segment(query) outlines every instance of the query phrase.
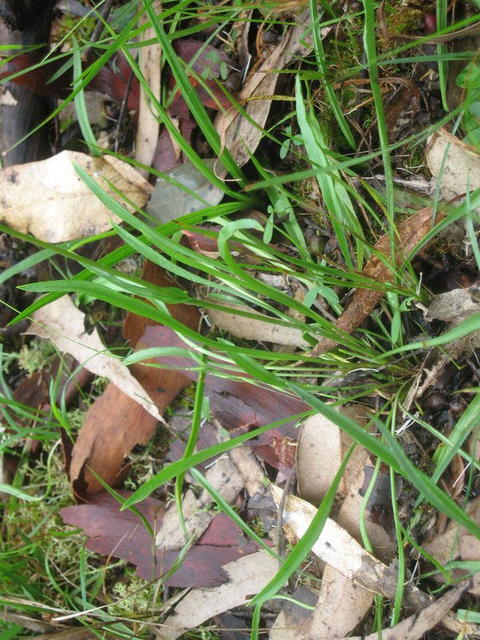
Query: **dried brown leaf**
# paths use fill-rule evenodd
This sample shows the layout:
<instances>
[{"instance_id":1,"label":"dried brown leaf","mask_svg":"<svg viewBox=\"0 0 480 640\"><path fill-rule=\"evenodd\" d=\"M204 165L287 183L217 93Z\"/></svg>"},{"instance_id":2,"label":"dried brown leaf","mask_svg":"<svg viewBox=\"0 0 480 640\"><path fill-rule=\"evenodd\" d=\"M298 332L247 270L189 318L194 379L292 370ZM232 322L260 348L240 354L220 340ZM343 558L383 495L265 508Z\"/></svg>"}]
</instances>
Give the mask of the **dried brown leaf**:
<instances>
[{"instance_id":1,"label":"dried brown leaf","mask_svg":"<svg viewBox=\"0 0 480 640\"><path fill-rule=\"evenodd\" d=\"M103 489L94 474L99 474L112 486L118 485L129 470L125 463L125 458L134 446L148 442L157 427L157 418L138 405L136 396L132 399L110 383L102 397L96 400L88 412L72 453L70 476L77 494L81 496L91 495ZM181 390L191 383L191 379L179 371L149 367L136 363L128 370L142 391L143 398L148 396L151 400L150 408L154 407L159 416ZM139 340L151 320L132 314L128 314L124 328L125 336L135 348L140 349L144 346ZM198 323L198 313L194 307L180 304L168 306L173 317L192 327ZM171 286L172 282L160 268L147 261L144 266L142 277L146 280L165 287Z\"/></svg>"},{"instance_id":2,"label":"dried brown leaf","mask_svg":"<svg viewBox=\"0 0 480 640\"><path fill-rule=\"evenodd\" d=\"M69 475L77 496L86 497L103 491L103 487L96 478L97 473L111 486L118 486L130 470L125 458L134 446L147 444L155 431L159 422L141 406L111 383L101 396L97 398L88 411L72 451Z\"/></svg>"},{"instance_id":3,"label":"dried brown leaf","mask_svg":"<svg viewBox=\"0 0 480 640\"><path fill-rule=\"evenodd\" d=\"M194 589L177 605L173 614L166 619L161 630L162 640L174 640L182 635L188 629L195 628L207 620L221 613L245 604L249 597L259 592L274 577L278 570L278 563L275 559L264 552L259 552L229 563L223 566L229 577L229 582L213 589Z\"/></svg>"},{"instance_id":4,"label":"dried brown leaf","mask_svg":"<svg viewBox=\"0 0 480 640\"><path fill-rule=\"evenodd\" d=\"M79 165L95 179L97 183L115 199L119 199L112 186L124 195L137 207L143 207L149 198L152 188L137 171L127 164L111 156L93 158L80 152L64 151L45 160L9 167L0 171L0 221L23 233L30 233L41 240L56 243L101 233L111 228L111 222L121 222L91 191L76 173L74 165Z\"/></svg>"},{"instance_id":5,"label":"dried brown leaf","mask_svg":"<svg viewBox=\"0 0 480 640\"><path fill-rule=\"evenodd\" d=\"M429 138L426 150L427 163L432 174L440 184L441 192L444 199L449 200L468 191L472 191L480 187L480 154L472 147L464 143L459 139L444 129L440 129Z\"/></svg>"}]
</instances>

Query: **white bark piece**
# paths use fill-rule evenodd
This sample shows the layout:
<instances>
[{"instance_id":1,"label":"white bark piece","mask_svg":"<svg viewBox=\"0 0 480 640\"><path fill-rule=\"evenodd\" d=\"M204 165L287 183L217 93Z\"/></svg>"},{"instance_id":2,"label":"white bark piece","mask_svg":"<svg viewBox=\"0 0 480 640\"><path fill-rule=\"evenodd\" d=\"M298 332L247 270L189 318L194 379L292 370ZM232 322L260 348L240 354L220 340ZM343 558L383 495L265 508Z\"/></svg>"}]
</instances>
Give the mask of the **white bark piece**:
<instances>
[{"instance_id":1,"label":"white bark piece","mask_svg":"<svg viewBox=\"0 0 480 640\"><path fill-rule=\"evenodd\" d=\"M278 570L278 561L264 552L258 552L222 566L229 576L229 581L218 587L192 590L177 606L174 613L167 618L158 633L158 637L164 640L176 640L188 629L195 628L214 616L238 606L246 604L249 598L259 592L274 577Z\"/></svg>"},{"instance_id":2,"label":"white bark piece","mask_svg":"<svg viewBox=\"0 0 480 640\"><path fill-rule=\"evenodd\" d=\"M133 377L128 368L121 363L119 359L111 356L107 351L96 329L89 336L85 330L84 324L85 316L74 304L69 296L63 296L57 300L36 311L32 317L33 321L28 330L28 334L35 335L50 341L63 353L69 353L85 368L98 376L106 377L123 392L138 403L159 421L164 421L155 404L137 380Z\"/></svg>"},{"instance_id":3,"label":"white bark piece","mask_svg":"<svg viewBox=\"0 0 480 640\"><path fill-rule=\"evenodd\" d=\"M42 241L57 243L98 234L111 228L112 221L117 223L121 220L112 214L89 189L76 172L74 165L79 165L109 194L131 210L112 189L110 183L138 207L143 207L149 198L152 188L137 171L127 164L111 156L93 158L81 152L64 151L45 160L13 166L0 170L0 221L18 231L31 234Z\"/></svg>"},{"instance_id":4,"label":"white bark piece","mask_svg":"<svg viewBox=\"0 0 480 640\"><path fill-rule=\"evenodd\" d=\"M136 142L135 159L150 167L155 151L159 134L159 118L150 99L142 85L140 85L140 96ZM161 76L161 45L157 43L139 49L139 67L145 81L156 100L160 102ZM156 32L151 25L145 31L142 37L145 41L156 38ZM157 12L161 12L161 4L160 0L155 0L152 4L152 8ZM144 11L139 22L139 27L149 21L147 14ZM143 2L139 2L140 8L144 7Z\"/></svg>"},{"instance_id":5,"label":"white bark piece","mask_svg":"<svg viewBox=\"0 0 480 640\"><path fill-rule=\"evenodd\" d=\"M238 307L232 304L228 310L208 309L207 314L211 322L217 327L225 331L238 338L263 342L269 342L283 346L308 347L309 343L303 338L302 332L298 329L286 326L279 325L263 320L261 314L247 307ZM260 316L257 318L248 318L244 316L235 314L235 308Z\"/></svg>"}]
</instances>

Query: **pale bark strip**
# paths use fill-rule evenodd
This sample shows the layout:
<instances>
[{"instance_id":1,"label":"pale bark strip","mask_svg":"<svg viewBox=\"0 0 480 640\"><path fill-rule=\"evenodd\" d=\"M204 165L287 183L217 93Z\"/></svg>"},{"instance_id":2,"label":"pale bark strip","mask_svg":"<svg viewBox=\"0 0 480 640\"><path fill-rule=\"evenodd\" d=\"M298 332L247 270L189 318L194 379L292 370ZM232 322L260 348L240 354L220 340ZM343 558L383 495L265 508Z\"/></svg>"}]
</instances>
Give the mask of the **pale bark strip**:
<instances>
[{"instance_id":1,"label":"pale bark strip","mask_svg":"<svg viewBox=\"0 0 480 640\"><path fill-rule=\"evenodd\" d=\"M252 595L256 594L272 580L278 570L278 561L264 552L258 552L222 566L229 576L229 581L225 584L214 588L194 589L177 605L173 614L166 619L161 629L156 631L157 638L164 640L176 640L188 629L196 628L207 620L219 614L238 606L245 605Z\"/></svg>"},{"instance_id":2,"label":"pale bark strip","mask_svg":"<svg viewBox=\"0 0 480 640\"><path fill-rule=\"evenodd\" d=\"M269 342L284 346L307 347L309 343L303 338L302 331L294 327L279 325L263 320L264 316L252 309L245 306L230 305L229 309L224 311L219 309L208 309L207 314L211 322L217 327L225 331L238 338L246 340L255 340L261 342ZM235 308L253 315L258 315L258 319L235 314Z\"/></svg>"},{"instance_id":3,"label":"pale bark strip","mask_svg":"<svg viewBox=\"0 0 480 640\"><path fill-rule=\"evenodd\" d=\"M393 627L382 630L380 635L382 640L419 640L428 631L444 620L447 615L463 594L469 588L469 581L465 581L464 583L452 589L425 609L407 618ZM339 639L337 640L377 640L379 636L377 632L364 636L351 636ZM323 640L321 637L316 640ZM327 640L334 640L330 638Z\"/></svg>"},{"instance_id":4,"label":"pale bark strip","mask_svg":"<svg viewBox=\"0 0 480 640\"><path fill-rule=\"evenodd\" d=\"M145 165L150 166L153 158L159 134L159 120L149 96L141 85L140 90L140 99L137 130L135 159ZM156 100L160 101L161 75L161 45L156 43L139 49L139 67L146 82ZM143 34L143 41L156 38L155 30L150 26ZM157 15L161 10L161 0L156 0L152 6ZM143 13L138 26L145 24L148 20L147 14ZM144 7L143 2L139 0L140 8Z\"/></svg>"},{"instance_id":5,"label":"pale bark strip","mask_svg":"<svg viewBox=\"0 0 480 640\"><path fill-rule=\"evenodd\" d=\"M395 570L384 564L362 548L360 544L344 529L328 517L321 534L312 547L312 552L324 561L365 588L394 600L397 587L397 576ZM316 512L315 507L305 501L290 495L286 500L283 515L284 527L288 536L301 538L308 528ZM432 603L432 599L419 589L411 585L405 585L404 601L407 606L415 610L423 610ZM456 633L463 631L468 634L478 634L480 630L478 625L460 623L453 614L446 614L441 623L447 628ZM272 484L271 489L274 500L278 506L282 496L282 490Z\"/></svg>"}]
</instances>

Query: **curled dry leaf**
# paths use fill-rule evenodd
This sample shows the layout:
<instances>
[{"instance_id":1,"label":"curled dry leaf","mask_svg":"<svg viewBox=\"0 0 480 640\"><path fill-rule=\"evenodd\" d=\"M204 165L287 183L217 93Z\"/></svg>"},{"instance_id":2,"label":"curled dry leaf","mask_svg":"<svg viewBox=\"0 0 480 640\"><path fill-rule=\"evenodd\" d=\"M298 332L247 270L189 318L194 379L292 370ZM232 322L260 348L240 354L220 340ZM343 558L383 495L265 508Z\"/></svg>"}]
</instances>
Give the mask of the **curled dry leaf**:
<instances>
[{"instance_id":1,"label":"curled dry leaf","mask_svg":"<svg viewBox=\"0 0 480 640\"><path fill-rule=\"evenodd\" d=\"M222 143L228 149L238 166L243 166L255 151L264 133L263 128L267 119L272 101L270 96L274 95L279 72L297 54L301 56L306 55L312 47L305 43L307 31L309 27L309 12L305 11L296 21L296 24L290 30L279 42L277 46L258 69L253 70L248 76L244 85L237 99L240 104L244 104L244 109L248 117L232 108L228 111L220 113L215 120L215 127L220 136Z\"/></svg>"},{"instance_id":2,"label":"curled dry leaf","mask_svg":"<svg viewBox=\"0 0 480 640\"><path fill-rule=\"evenodd\" d=\"M480 154L472 147L466 144L444 129L440 129L428 139L426 151L427 164L434 178L440 183L441 193L444 199L449 200L456 196L462 195L468 191L472 191L480 187Z\"/></svg>"},{"instance_id":3,"label":"curled dry leaf","mask_svg":"<svg viewBox=\"0 0 480 640\"><path fill-rule=\"evenodd\" d=\"M113 197L119 199L113 188L119 191L136 206L142 208L147 202L152 188L137 171L127 164L111 156L93 158L80 152L64 151L45 160L9 167L0 171L0 220L14 229L23 233L30 233L42 241L57 243L101 233L111 228L111 222L121 222L98 199L76 173L74 165L78 165L93 177L99 185Z\"/></svg>"},{"instance_id":4,"label":"curled dry leaf","mask_svg":"<svg viewBox=\"0 0 480 640\"><path fill-rule=\"evenodd\" d=\"M264 552L258 552L222 566L229 576L229 582L213 589L194 589L177 605L173 614L166 619L161 630L162 640L176 640L188 629L197 627L207 620L221 613L245 604L251 596L259 592L274 577L278 570L278 561Z\"/></svg>"},{"instance_id":5,"label":"curled dry leaf","mask_svg":"<svg viewBox=\"0 0 480 640\"><path fill-rule=\"evenodd\" d=\"M61 352L70 354L83 366L96 375L108 378L119 389L139 404L157 420L163 421L156 405L126 367L116 358L112 357L106 350L96 329L89 335L85 330L85 315L76 307L69 296L62 297L37 311L33 315L33 322L29 329L28 333L50 340Z\"/></svg>"},{"instance_id":6,"label":"curled dry leaf","mask_svg":"<svg viewBox=\"0 0 480 640\"><path fill-rule=\"evenodd\" d=\"M398 266L411 254L415 247L431 229L434 221L431 207L426 207L397 225L397 232L398 242L395 255ZM363 322L367 319L383 296L384 292L373 289L364 289L356 289L352 300L335 323L335 327L342 332L351 333ZM386 283L392 281L392 269L374 254L367 263L362 273L366 277L378 282ZM337 345L338 341L325 338L321 338L310 354L319 355L328 351ZM375 251L387 257L390 256L390 239L388 234L384 234L375 245ZM436 221L440 220L441 214L437 212Z\"/></svg>"},{"instance_id":7,"label":"curled dry leaf","mask_svg":"<svg viewBox=\"0 0 480 640\"><path fill-rule=\"evenodd\" d=\"M391 599L395 598L397 580L394 569L387 566L363 549L359 543L342 527L328 517L321 534L312 547L313 553L349 578L367 589ZM285 502L283 514L283 524L287 537L294 539L300 538L304 535L316 512L315 508L307 502L294 496L288 496ZM405 604L412 609L418 611L425 609L432 603L432 599L418 588L409 584L405 586L404 599ZM480 629L478 625L468 624L469 630L451 614L446 614L442 620L442 625L456 633L477 633ZM273 485L271 487L272 495L277 505L280 505L283 493L281 489Z\"/></svg>"}]
</instances>

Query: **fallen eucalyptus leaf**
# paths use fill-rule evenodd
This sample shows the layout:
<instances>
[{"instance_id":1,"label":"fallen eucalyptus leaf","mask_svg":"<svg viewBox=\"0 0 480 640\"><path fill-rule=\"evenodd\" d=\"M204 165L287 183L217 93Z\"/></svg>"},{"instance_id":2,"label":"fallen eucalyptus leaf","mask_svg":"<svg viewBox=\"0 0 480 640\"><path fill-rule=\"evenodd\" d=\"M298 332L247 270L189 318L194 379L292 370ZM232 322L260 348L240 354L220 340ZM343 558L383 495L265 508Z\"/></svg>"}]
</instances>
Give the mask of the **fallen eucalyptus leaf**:
<instances>
[{"instance_id":1,"label":"fallen eucalyptus leaf","mask_svg":"<svg viewBox=\"0 0 480 640\"><path fill-rule=\"evenodd\" d=\"M391 599L395 598L397 587L397 579L395 570L384 564L362 548L360 544L342 527L328 517L321 534L311 549L313 553L349 578L367 589ZM284 528L288 539L301 538L307 530L316 512L315 508L307 502L291 495L286 499L282 516ZM415 586L409 584L405 586L404 601L407 606L417 611L422 610L429 606L432 602L431 598ZM447 628L457 633L476 633L480 628L476 625L470 625L469 630L452 615L448 613L442 620L442 624ZM281 503L283 491L275 485L271 485L272 495L277 505Z\"/></svg>"},{"instance_id":2,"label":"fallen eucalyptus leaf","mask_svg":"<svg viewBox=\"0 0 480 640\"><path fill-rule=\"evenodd\" d=\"M376 640L380 637L384 640L418 640L423 637L425 633L441 622L467 589L469 585L468 580L460 585L452 589L445 594L422 611L407 618L396 625L382 630L381 633L375 632L366 636L350 636L347 638L338 638L338 640ZM324 640L318 637L314 640ZM453 614L449 615L453 618Z\"/></svg>"},{"instance_id":3,"label":"fallen eucalyptus leaf","mask_svg":"<svg viewBox=\"0 0 480 640\"><path fill-rule=\"evenodd\" d=\"M466 144L444 129L440 129L429 138L426 150L426 158L428 166L433 176L440 184L441 194L444 199L449 200L468 191L472 191L480 187L480 154L472 147Z\"/></svg>"},{"instance_id":4,"label":"fallen eucalyptus leaf","mask_svg":"<svg viewBox=\"0 0 480 640\"><path fill-rule=\"evenodd\" d=\"M61 352L70 354L83 366L96 375L106 377L124 393L134 400L156 419L164 423L164 421L157 407L140 384L132 375L126 366L122 364L120 360L109 355L96 329L89 335L85 332L84 322L85 316L74 304L69 296L62 297L40 309L33 314L33 322L28 330L28 334L35 335L51 341Z\"/></svg>"},{"instance_id":5,"label":"fallen eucalyptus leaf","mask_svg":"<svg viewBox=\"0 0 480 640\"><path fill-rule=\"evenodd\" d=\"M135 206L142 208L148 200L152 188L146 180L131 166L112 156L93 158L83 153L70 151L64 151L45 160L8 167L0 171L0 220L12 228L23 233L30 233L42 241L57 243L97 234L110 229L112 222L121 222L91 191L78 175L74 165L81 166L110 195L132 211ZM117 194L114 189L122 193L134 205L130 207Z\"/></svg>"},{"instance_id":6,"label":"fallen eucalyptus leaf","mask_svg":"<svg viewBox=\"0 0 480 640\"><path fill-rule=\"evenodd\" d=\"M265 133L263 129L268 116L277 81L279 77L279 71L290 62L294 55L305 56L311 49L311 45L305 42L310 23L309 10L296 18L296 24L279 41L278 45L259 67L249 74L237 100L241 104L246 103L244 107L247 117L243 113L232 108L225 112L219 113L215 120L215 127L223 143L229 151L238 166L243 166L254 152Z\"/></svg>"}]
</instances>

